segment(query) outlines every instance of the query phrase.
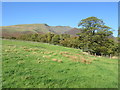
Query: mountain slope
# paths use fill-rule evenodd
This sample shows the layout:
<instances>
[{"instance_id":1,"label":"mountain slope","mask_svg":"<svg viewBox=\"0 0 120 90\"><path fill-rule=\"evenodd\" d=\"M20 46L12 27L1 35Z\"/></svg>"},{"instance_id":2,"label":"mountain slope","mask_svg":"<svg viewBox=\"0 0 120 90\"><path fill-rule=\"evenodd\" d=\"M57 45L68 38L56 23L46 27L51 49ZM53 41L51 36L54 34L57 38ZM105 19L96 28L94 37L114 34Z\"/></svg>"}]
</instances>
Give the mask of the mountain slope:
<instances>
[{"instance_id":1,"label":"mountain slope","mask_svg":"<svg viewBox=\"0 0 120 90\"><path fill-rule=\"evenodd\" d=\"M2 36L4 37L8 37L15 36L16 37L22 34L37 33L48 33L49 32L57 34L61 34L68 33L69 35L69 31L72 32L70 31L74 32L74 29L72 27L66 26L50 26L46 24L22 24L20 25L5 26L2 26ZM75 35L75 34L76 33L72 34Z\"/></svg>"},{"instance_id":2,"label":"mountain slope","mask_svg":"<svg viewBox=\"0 0 120 90\"><path fill-rule=\"evenodd\" d=\"M70 31L72 28L68 26L51 26L50 29L51 31L56 33L57 34L62 34L67 31Z\"/></svg>"},{"instance_id":3,"label":"mountain slope","mask_svg":"<svg viewBox=\"0 0 120 90\"><path fill-rule=\"evenodd\" d=\"M21 34L25 34L28 33L26 34L33 33L45 33L50 32L48 26L45 24L25 24L21 25L17 25L7 26L2 26L2 35L4 36L8 35L9 36L16 36L16 34L21 35Z\"/></svg>"},{"instance_id":4,"label":"mountain slope","mask_svg":"<svg viewBox=\"0 0 120 90\"><path fill-rule=\"evenodd\" d=\"M81 32L81 30L77 28L74 28L70 30L63 33L75 36L78 36L76 34Z\"/></svg>"}]
</instances>

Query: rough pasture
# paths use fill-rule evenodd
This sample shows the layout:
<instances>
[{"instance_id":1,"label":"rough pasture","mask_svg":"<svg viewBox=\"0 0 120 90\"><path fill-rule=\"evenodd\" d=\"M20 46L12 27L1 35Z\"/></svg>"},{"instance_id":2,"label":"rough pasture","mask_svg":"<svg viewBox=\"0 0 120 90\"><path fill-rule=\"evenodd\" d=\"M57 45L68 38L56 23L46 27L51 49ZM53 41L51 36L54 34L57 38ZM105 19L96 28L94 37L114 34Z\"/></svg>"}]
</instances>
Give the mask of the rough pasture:
<instances>
[{"instance_id":1,"label":"rough pasture","mask_svg":"<svg viewBox=\"0 0 120 90\"><path fill-rule=\"evenodd\" d=\"M3 79L3 88L117 88L118 86L118 60L116 59L111 59L103 57L96 57L91 55L87 55L80 50L79 49L67 48L65 47L52 45L48 44L31 42L24 41L4 40L3 41L2 55Z\"/></svg>"}]
</instances>

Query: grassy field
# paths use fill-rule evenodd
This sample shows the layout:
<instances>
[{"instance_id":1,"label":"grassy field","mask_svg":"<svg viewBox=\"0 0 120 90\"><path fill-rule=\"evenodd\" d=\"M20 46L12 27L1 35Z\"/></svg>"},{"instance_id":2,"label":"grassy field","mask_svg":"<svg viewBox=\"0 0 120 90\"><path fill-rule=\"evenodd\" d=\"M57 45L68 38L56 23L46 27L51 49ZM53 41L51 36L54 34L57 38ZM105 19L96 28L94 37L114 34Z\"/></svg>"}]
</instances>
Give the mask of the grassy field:
<instances>
[{"instance_id":1,"label":"grassy field","mask_svg":"<svg viewBox=\"0 0 120 90\"><path fill-rule=\"evenodd\" d=\"M118 86L118 60L116 59L111 59L103 57L96 57L91 55L87 55L87 54L78 49L68 48L61 46L52 45L48 44L34 42L22 41L7 40L3 40L2 55L2 65L3 79L2 77L3 83L3 88L117 88Z\"/></svg>"}]
</instances>

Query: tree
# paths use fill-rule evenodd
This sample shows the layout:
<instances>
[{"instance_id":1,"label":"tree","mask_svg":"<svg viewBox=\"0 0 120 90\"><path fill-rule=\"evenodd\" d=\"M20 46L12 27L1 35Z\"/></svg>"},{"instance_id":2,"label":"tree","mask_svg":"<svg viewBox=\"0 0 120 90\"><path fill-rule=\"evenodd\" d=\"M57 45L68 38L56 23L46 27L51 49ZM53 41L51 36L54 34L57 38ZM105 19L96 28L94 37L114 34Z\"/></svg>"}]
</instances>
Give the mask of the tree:
<instances>
[{"instance_id":1,"label":"tree","mask_svg":"<svg viewBox=\"0 0 120 90\"><path fill-rule=\"evenodd\" d=\"M61 34L60 36L60 40L63 40L67 38L70 38L70 35L68 34Z\"/></svg>"},{"instance_id":2,"label":"tree","mask_svg":"<svg viewBox=\"0 0 120 90\"><path fill-rule=\"evenodd\" d=\"M45 35L47 35L47 43L51 43L52 39L54 36L54 34L53 33L49 33Z\"/></svg>"},{"instance_id":3,"label":"tree","mask_svg":"<svg viewBox=\"0 0 120 90\"><path fill-rule=\"evenodd\" d=\"M70 47L69 43L70 45L70 40L71 39L67 38L63 40L60 40L60 45L67 47Z\"/></svg>"},{"instance_id":4,"label":"tree","mask_svg":"<svg viewBox=\"0 0 120 90\"><path fill-rule=\"evenodd\" d=\"M97 32L99 31L103 30L101 31L106 31L110 29L111 29L111 28L103 24L105 23L100 19L99 19L96 17L89 17L85 19L82 19L80 23L79 22L78 26L82 26L82 28L83 32L87 32L86 33L94 35L96 31Z\"/></svg>"},{"instance_id":5,"label":"tree","mask_svg":"<svg viewBox=\"0 0 120 90\"><path fill-rule=\"evenodd\" d=\"M89 17L85 19L82 19L80 23L77 25L82 27L82 30L80 34L79 32L79 36L82 42L83 46L83 50L86 51L92 51L93 53L97 53L98 55L103 54L111 54L112 52L109 46L113 45L114 41L113 43L112 40L109 39L112 34L113 34L112 31L110 31L111 28L105 25L103 24L105 24L102 20L97 18L98 17Z\"/></svg>"},{"instance_id":6,"label":"tree","mask_svg":"<svg viewBox=\"0 0 120 90\"><path fill-rule=\"evenodd\" d=\"M59 44L60 36L58 35L54 35L52 39L52 43L56 45L57 44Z\"/></svg>"}]
</instances>

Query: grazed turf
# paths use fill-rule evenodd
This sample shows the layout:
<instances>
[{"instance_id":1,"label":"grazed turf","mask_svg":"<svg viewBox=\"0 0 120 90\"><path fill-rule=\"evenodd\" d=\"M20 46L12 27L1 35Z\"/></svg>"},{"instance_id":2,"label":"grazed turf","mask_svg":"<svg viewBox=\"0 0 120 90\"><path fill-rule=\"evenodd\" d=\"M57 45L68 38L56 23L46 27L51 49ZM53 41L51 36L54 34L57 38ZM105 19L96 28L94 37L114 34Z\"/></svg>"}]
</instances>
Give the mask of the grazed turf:
<instances>
[{"instance_id":1,"label":"grazed turf","mask_svg":"<svg viewBox=\"0 0 120 90\"><path fill-rule=\"evenodd\" d=\"M33 42L21 41L7 40L3 40L2 58L3 62L2 66L3 72L3 88L54 88L117 88L118 86L118 60L116 59L111 59L103 57L97 57L89 55L84 54L81 50L78 49L68 48L62 46L58 46L47 44Z\"/></svg>"}]
</instances>

